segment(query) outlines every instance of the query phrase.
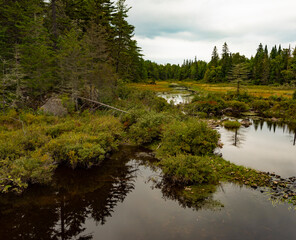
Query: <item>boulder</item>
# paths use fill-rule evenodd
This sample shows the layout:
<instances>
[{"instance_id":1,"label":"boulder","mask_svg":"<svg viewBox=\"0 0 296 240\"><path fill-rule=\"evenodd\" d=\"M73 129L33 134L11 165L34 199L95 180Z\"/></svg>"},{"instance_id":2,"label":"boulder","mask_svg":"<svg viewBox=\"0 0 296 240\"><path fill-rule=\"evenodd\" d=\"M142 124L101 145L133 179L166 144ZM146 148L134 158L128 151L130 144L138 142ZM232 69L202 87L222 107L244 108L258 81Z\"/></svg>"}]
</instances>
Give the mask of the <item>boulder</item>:
<instances>
[{"instance_id":1,"label":"boulder","mask_svg":"<svg viewBox=\"0 0 296 240\"><path fill-rule=\"evenodd\" d=\"M68 112L66 108L64 107L61 99L57 97L51 97L40 109L44 111L46 113L51 114L55 116L64 116L68 114Z\"/></svg>"}]
</instances>

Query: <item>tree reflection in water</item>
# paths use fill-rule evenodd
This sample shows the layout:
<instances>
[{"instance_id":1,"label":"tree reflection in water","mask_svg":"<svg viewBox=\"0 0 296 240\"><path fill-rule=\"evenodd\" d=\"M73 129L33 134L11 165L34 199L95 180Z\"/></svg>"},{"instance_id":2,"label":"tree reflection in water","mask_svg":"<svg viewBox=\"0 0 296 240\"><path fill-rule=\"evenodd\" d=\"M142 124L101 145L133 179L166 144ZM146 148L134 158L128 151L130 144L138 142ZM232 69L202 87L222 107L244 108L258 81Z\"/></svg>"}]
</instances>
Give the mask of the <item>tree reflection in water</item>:
<instances>
[{"instance_id":1,"label":"tree reflection in water","mask_svg":"<svg viewBox=\"0 0 296 240\"><path fill-rule=\"evenodd\" d=\"M90 230L86 228L86 222L89 218L97 224L104 225L113 212L118 203L123 202L127 195L134 190L137 176L140 165L147 165L156 159L152 157L152 154L146 150L132 147L123 147L119 152L114 154L111 159L107 160L99 167L92 168L87 170L74 170L64 167L58 168L53 178L52 186L45 186L31 185L21 196L9 195L0 195L0 239L34 239L63 240L74 239L85 240L93 239L93 234ZM213 199L213 194L216 190L217 186L213 185L204 185L192 187L192 191L184 193L184 189L171 185L166 179L162 179L153 186L160 188L164 198L175 200L183 207L188 207L196 210L203 209L220 209L223 205Z\"/></svg>"},{"instance_id":2,"label":"tree reflection in water","mask_svg":"<svg viewBox=\"0 0 296 240\"><path fill-rule=\"evenodd\" d=\"M133 192L136 175L137 167L128 163L135 149L130 148L126 148L118 154L114 154L113 158L106 161L102 166L86 170L74 170L67 168L59 168L54 175L52 186L32 186L20 196L10 195L4 195L0 196L0 239L60 239L64 240L69 239L92 239L92 234L87 232L84 226L86 219L90 217L98 224L104 225L107 218L112 216L113 210L119 202L123 202L128 193Z\"/></svg>"},{"instance_id":3,"label":"tree reflection in water","mask_svg":"<svg viewBox=\"0 0 296 240\"><path fill-rule=\"evenodd\" d=\"M165 200L169 199L178 202L179 205L184 208L191 208L197 211L202 209L211 210L219 210L224 206L221 202L213 199L213 195L217 190L219 184L213 185L215 184L203 184L187 187L181 186L177 186L168 179L163 178L156 182L153 187L160 189Z\"/></svg>"}]
</instances>

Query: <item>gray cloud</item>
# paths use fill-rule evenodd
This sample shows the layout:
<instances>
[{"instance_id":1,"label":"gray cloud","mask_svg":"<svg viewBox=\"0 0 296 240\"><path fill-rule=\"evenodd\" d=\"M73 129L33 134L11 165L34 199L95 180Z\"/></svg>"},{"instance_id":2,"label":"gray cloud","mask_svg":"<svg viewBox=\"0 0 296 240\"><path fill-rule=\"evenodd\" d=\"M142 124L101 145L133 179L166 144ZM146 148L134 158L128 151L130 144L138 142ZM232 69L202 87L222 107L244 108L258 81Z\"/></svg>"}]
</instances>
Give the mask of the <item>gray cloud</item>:
<instances>
[{"instance_id":1,"label":"gray cloud","mask_svg":"<svg viewBox=\"0 0 296 240\"><path fill-rule=\"evenodd\" d=\"M248 57L255 54L256 49L259 43L267 44L270 47L276 44L281 44L287 48L290 43L294 48L296 41L296 13L295 15L296 4L296 0L181 0L127 0L127 4L132 7L129 13L129 22L136 27L135 36L146 58L159 62L181 63L183 59L196 56L201 59L209 60L213 46L221 47L226 40L232 52L240 52Z\"/></svg>"}]
</instances>

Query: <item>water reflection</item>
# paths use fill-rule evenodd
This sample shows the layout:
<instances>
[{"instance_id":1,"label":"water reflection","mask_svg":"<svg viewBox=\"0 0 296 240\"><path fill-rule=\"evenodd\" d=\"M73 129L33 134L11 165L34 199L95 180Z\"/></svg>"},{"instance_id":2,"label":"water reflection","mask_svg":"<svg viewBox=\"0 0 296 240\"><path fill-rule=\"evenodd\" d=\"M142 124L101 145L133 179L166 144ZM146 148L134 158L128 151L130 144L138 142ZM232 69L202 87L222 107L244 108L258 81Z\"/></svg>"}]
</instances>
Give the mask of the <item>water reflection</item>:
<instances>
[{"instance_id":1,"label":"water reflection","mask_svg":"<svg viewBox=\"0 0 296 240\"><path fill-rule=\"evenodd\" d=\"M163 98L169 103L171 103L175 105L181 104L185 104L191 102L192 98L193 100L194 95L192 94L195 92L186 87L178 85L179 84L171 84L170 87L174 89L174 91L169 93L167 92L159 93L158 96Z\"/></svg>"},{"instance_id":2,"label":"water reflection","mask_svg":"<svg viewBox=\"0 0 296 240\"><path fill-rule=\"evenodd\" d=\"M231 129L230 128L229 133L230 136L228 137L230 142L232 142L232 145L239 148L241 146L242 146L245 140L244 130L242 129Z\"/></svg>"},{"instance_id":3,"label":"water reflection","mask_svg":"<svg viewBox=\"0 0 296 240\"><path fill-rule=\"evenodd\" d=\"M162 206L161 200L177 202L180 206L197 210L207 209L214 210L220 209L224 206L217 200L212 199L217 189L216 185L203 185L194 187L184 194L184 189L172 185L166 180L161 178L160 172L150 166L151 161L155 161L152 154L146 150L130 147L124 147L101 166L87 170L74 170L67 168L59 168L56 172L51 186L32 186L20 196L10 195L0 195L0 239L46 239L55 240L59 239L66 240L71 239L88 240L98 236L98 225L103 226L112 218L118 204L122 205L127 196L132 194L137 184L138 191L144 191L133 197L131 207L126 207L131 215L133 210L142 211L138 205L152 197L147 206L151 208L157 199L158 205ZM145 184L137 179L143 177L149 180L154 179L153 183L145 180ZM151 213L145 213L143 219ZM155 213L161 214L158 209ZM155 187L160 190L153 191ZM91 227L95 224L95 228Z\"/></svg>"},{"instance_id":4,"label":"water reflection","mask_svg":"<svg viewBox=\"0 0 296 240\"><path fill-rule=\"evenodd\" d=\"M290 125L269 121L265 121L257 119L251 121L254 124L247 128L242 126L242 127L235 131L231 131L221 127L219 131L221 135L221 139L224 145L221 151L224 158L238 164L264 171L274 172L286 178L296 175L296 161L295 157L296 151L295 144L296 146L296 127L290 123Z\"/></svg>"},{"instance_id":5,"label":"water reflection","mask_svg":"<svg viewBox=\"0 0 296 240\"><path fill-rule=\"evenodd\" d=\"M164 199L167 200L172 200L178 202L179 205L184 208L191 208L197 211L202 209L205 210L219 210L224 206L221 202L213 199L213 195L217 190L218 185L211 185L203 184L195 186L186 187L184 191L184 187L178 187L174 185L169 181L165 179L161 179L161 181L155 184L156 188L160 189Z\"/></svg>"},{"instance_id":6,"label":"water reflection","mask_svg":"<svg viewBox=\"0 0 296 240\"><path fill-rule=\"evenodd\" d=\"M86 170L75 170L61 168L55 173L52 186L31 186L22 196L4 195L0 196L0 239L39 239L57 240L62 239L78 239L82 240L99 239L121 240L126 239L154 239L158 240L187 239L261 239L280 239L280 235L285 239L294 239L296 235L294 225L296 215L288 211L286 206L274 208L259 191L233 184L209 185L202 185L189 188L184 192L184 188L174 186L160 176L160 172L150 166L150 162L155 160L150 152L145 150L131 147L124 147L109 160L99 167Z\"/></svg>"},{"instance_id":7,"label":"water reflection","mask_svg":"<svg viewBox=\"0 0 296 240\"><path fill-rule=\"evenodd\" d=\"M84 225L87 218L91 217L97 224L104 225L109 217L111 217L114 209L119 202L123 202L128 193L133 191L138 166L134 164L128 164L130 151L121 151L121 156L114 155L113 159L107 162L102 167L85 170L73 170L65 168L59 168L54 177L52 186L48 187L36 186L30 187L22 196L16 197L12 195L5 195L0 196L0 239L74 239L92 239L92 233L87 230Z\"/></svg>"},{"instance_id":8,"label":"water reflection","mask_svg":"<svg viewBox=\"0 0 296 240\"><path fill-rule=\"evenodd\" d=\"M173 103L174 105L183 104L189 103L192 99L194 97L190 94L178 93L161 93L163 94L158 94L158 96L163 98L169 103Z\"/></svg>"}]
</instances>

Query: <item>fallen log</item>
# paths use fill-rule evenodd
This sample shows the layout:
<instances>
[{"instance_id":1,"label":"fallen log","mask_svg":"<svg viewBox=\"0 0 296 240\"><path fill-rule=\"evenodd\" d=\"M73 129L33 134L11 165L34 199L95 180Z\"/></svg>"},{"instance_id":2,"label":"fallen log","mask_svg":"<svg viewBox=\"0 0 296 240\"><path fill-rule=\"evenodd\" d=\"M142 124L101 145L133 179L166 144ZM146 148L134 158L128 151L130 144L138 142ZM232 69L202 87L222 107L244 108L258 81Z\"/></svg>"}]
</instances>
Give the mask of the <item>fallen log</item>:
<instances>
[{"instance_id":1,"label":"fallen log","mask_svg":"<svg viewBox=\"0 0 296 240\"><path fill-rule=\"evenodd\" d=\"M87 101L98 104L104 106L108 108L112 108L111 109L119 111L125 113L129 114L129 112L125 111L109 105L93 100L82 97L77 97L77 98Z\"/></svg>"}]
</instances>

